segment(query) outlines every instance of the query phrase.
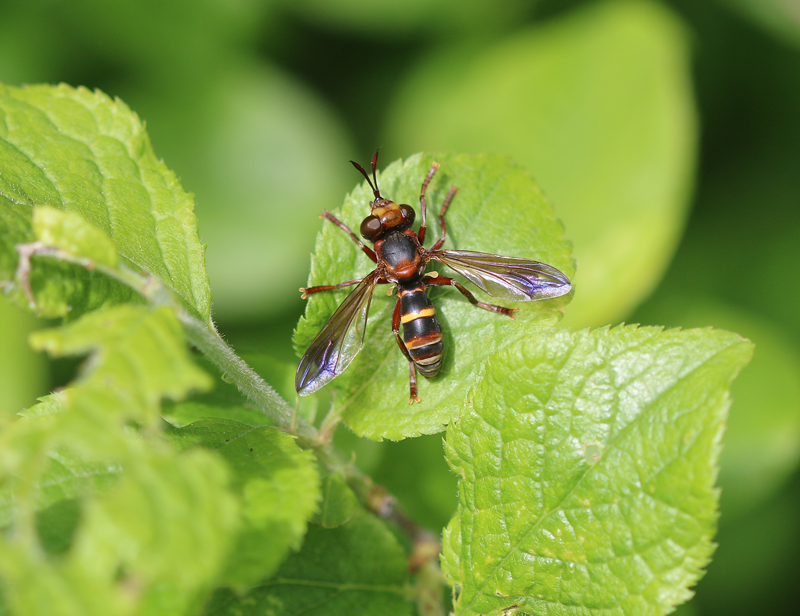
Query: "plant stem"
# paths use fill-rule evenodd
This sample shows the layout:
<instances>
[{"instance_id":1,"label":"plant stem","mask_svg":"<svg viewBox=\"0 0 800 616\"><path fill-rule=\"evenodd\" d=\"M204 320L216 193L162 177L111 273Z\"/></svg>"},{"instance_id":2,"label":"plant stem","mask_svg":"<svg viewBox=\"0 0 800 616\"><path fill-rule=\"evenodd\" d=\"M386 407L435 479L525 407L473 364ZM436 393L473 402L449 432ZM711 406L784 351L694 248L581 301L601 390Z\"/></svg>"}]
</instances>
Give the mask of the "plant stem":
<instances>
[{"instance_id":1,"label":"plant stem","mask_svg":"<svg viewBox=\"0 0 800 616\"><path fill-rule=\"evenodd\" d=\"M395 497L383 486L376 483L342 455L330 442L319 442L315 448L316 454L321 463L333 472L340 472L362 505L373 514L398 528L408 539L411 545L411 553L408 560L409 570L415 575L412 587L412 599L416 602L421 616L443 616L445 612L443 601L443 590L445 586L445 580L439 565L439 558L442 548L439 536L418 525L399 505Z\"/></svg>"},{"instance_id":2,"label":"plant stem","mask_svg":"<svg viewBox=\"0 0 800 616\"><path fill-rule=\"evenodd\" d=\"M296 435L307 441L315 441L318 437L318 432L312 425L295 415L294 411L285 400L252 369L221 337L210 318L207 325L179 308L178 317L184 327L189 341L208 357L221 371L224 377L230 379L244 395L283 430Z\"/></svg>"}]
</instances>

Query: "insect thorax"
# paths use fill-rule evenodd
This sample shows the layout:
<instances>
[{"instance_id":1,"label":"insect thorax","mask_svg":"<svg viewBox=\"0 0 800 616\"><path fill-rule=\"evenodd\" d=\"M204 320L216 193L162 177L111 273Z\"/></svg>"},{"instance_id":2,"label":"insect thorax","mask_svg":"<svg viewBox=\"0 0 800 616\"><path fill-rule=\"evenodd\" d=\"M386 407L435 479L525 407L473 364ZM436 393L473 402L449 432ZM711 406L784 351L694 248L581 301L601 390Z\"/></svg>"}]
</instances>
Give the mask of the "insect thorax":
<instances>
[{"instance_id":1,"label":"insect thorax","mask_svg":"<svg viewBox=\"0 0 800 616\"><path fill-rule=\"evenodd\" d=\"M401 232L390 232L382 242L380 248L381 255L391 269L401 268L405 265L418 261L418 253L417 246L412 237Z\"/></svg>"}]
</instances>

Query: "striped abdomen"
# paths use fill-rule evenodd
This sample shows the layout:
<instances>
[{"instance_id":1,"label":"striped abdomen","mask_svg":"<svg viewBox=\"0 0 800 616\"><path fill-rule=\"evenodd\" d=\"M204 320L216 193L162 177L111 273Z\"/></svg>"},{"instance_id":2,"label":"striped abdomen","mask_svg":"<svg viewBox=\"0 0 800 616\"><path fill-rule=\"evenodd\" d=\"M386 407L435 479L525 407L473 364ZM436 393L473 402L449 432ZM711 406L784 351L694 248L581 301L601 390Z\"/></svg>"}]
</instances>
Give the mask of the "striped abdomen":
<instances>
[{"instance_id":1,"label":"striped abdomen","mask_svg":"<svg viewBox=\"0 0 800 616\"><path fill-rule=\"evenodd\" d=\"M400 287L398 291L401 302L401 321L403 329L403 339L411 357L420 373L427 378L433 378L439 373L442 363L443 346L441 329L435 315L435 310L428 297L423 284L418 283L404 287Z\"/></svg>"}]
</instances>

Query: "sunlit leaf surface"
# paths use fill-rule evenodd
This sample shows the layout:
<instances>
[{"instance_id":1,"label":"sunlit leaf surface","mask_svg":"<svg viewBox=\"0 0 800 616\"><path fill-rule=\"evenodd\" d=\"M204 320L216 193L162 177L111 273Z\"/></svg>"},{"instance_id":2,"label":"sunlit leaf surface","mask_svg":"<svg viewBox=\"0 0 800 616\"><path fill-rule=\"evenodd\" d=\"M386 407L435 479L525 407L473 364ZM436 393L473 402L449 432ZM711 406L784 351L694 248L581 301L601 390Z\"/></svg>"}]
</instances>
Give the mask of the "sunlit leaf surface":
<instances>
[{"instance_id":1,"label":"sunlit leaf surface","mask_svg":"<svg viewBox=\"0 0 800 616\"><path fill-rule=\"evenodd\" d=\"M123 103L98 92L61 86L36 86L17 88L0 85L0 264L0 280L13 280L16 265L15 244L32 240L31 219L33 206L44 205L79 214L108 235L126 262L157 277L177 293L186 307L197 316L207 319L210 309L210 291L204 267L203 249L197 234L197 221L193 212L193 198L183 190L175 175L155 156L141 120ZM44 294L57 294L57 289L47 288ZM71 298L62 288L61 293L67 302Z\"/></svg>"},{"instance_id":2,"label":"sunlit leaf surface","mask_svg":"<svg viewBox=\"0 0 800 616\"><path fill-rule=\"evenodd\" d=\"M455 614L479 614L520 608L525 613L661 615L687 599L712 554L719 493L714 486L732 379L750 358L752 345L737 335L709 329L680 331L626 326L571 334L563 330L502 352L489 361L485 380L476 387L472 409L447 429L446 452L452 468L459 476L460 509L445 533L443 568L459 592Z\"/></svg>"}]
</instances>

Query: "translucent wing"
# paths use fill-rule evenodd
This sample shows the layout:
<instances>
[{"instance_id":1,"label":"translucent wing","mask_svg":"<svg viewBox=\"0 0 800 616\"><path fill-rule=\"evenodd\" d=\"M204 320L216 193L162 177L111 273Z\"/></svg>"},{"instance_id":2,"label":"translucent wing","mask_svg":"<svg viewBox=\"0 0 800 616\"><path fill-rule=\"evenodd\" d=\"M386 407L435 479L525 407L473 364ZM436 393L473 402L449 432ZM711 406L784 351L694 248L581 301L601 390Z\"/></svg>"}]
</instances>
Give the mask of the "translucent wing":
<instances>
[{"instance_id":1,"label":"translucent wing","mask_svg":"<svg viewBox=\"0 0 800 616\"><path fill-rule=\"evenodd\" d=\"M357 285L337 309L323 328L312 342L301 360L297 370L295 383L297 392L302 396L306 396L318 390L343 372L353 360L362 348L371 298L379 276L376 272L372 272Z\"/></svg>"},{"instance_id":2,"label":"translucent wing","mask_svg":"<svg viewBox=\"0 0 800 616\"><path fill-rule=\"evenodd\" d=\"M488 294L498 298L519 301L528 301L552 298L567 294L571 289L571 283L565 274L550 265L526 259L469 251L445 250L436 250L429 253L432 258L446 265L466 278Z\"/></svg>"}]
</instances>

